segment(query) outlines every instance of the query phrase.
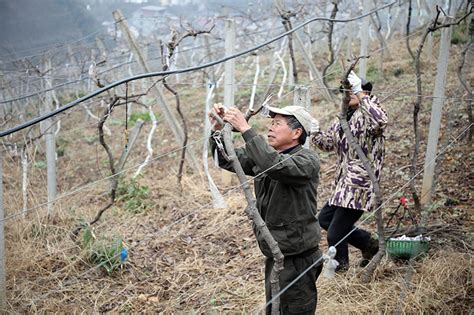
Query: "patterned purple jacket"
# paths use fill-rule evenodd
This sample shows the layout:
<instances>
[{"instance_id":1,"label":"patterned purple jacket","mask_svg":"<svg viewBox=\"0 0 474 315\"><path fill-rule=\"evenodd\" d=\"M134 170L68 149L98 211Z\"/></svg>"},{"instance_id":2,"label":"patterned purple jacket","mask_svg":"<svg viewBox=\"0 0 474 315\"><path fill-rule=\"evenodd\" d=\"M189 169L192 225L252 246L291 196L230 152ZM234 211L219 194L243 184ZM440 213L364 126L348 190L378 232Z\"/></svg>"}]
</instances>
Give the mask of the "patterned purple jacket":
<instances>
[{"instance_id":1,"label":"patterned purple jacket","mask_svg":"<svg viewBox=\"0 0 474 315\"><path fill-rule=\"evenodd\" d=\"M335 182L335 190L328 204L342 207L367 211L373 210L375 203L375 196L372 183L362 163L359 159L356 152L353 148L349 148L348 142L343 132L338 119L335 121L327 132L318 132L312 138L312 143L324 151L335 151L337 155L337 164ZM363 97L358 108L353 114L349 121L349 126L355 140L359 144L371 163L376 176L379 182L384 159L384 137L383 133L387 123L387 115L384 109L380 105L377 97L373 95Z\"/></svg>"}]
</instances>

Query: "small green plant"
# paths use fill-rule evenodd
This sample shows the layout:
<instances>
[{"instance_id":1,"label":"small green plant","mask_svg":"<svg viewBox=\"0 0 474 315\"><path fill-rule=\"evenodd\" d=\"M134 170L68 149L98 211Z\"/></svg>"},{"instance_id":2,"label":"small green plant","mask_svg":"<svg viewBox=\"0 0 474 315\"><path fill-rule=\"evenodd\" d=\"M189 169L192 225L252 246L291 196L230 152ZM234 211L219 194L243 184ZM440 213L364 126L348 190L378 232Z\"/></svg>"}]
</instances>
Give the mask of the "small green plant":
<instances>
[{"instance_id":1,"label":"small green plant","mask_svg":"<svg viewBox=\"0 0 474 315\"><path fill-rule=\"evenodd\" d=\"M214 296L210 299L209 304L213 307L222 306L220 305L225 305L227 301L226 302L226 298L222 295L220 294L216 296Z\"/></svg>"},{"instance_id":2,"label":"small green plant","mask_svg":"<svg viewBox=\"0 0 474 315\"><path fill-rule=\"evenodd\" d=\"M119 236L112 239L105 238L103 239L97 239L90 225L86 224L83 233L83 247L85 251L86 257L89 262L94 265L105 269L109 275L111 274L119 269L124 263L128 256L127 250L123 245L123 241Z\"/></svg>"},{"instance_id":3,"label":"small green plant","mask_svg":"<svg viewBox=\"0 0 474 315\"><path fill-rule=\"evenodd\" d=\"M462 23L460 24L455 26L451 37L451 44L456 45L460 44L462 45L467 43L468 41L468 34L467 23Z\"/></svg>"},{"instance_id":4,"label":"small green plant","mask_svg":"<svg viewBox=\"0 0 474 315\"><path fill-rule=\"evenodd\" d=\"M105 168L109 171L110 171L109 168L109 160L107 159L104 159L100 160L100 163L101 167Z\"/></svg>"},{"instance_id":5,"label":"small green plant","mask_svg":"<svg viewBox=\"0 0 474 315\"><path fill-rule=\"evenodd\" d=\"M109 120L110 125L115 126L119 126L124 125L124 121L121 119L112 118L110 119Z\"/></svg>"},{"instance_id":6,"label":"small green plant","mask_svg":"<svg viewBox=\"0 0 474 315\"><path fill-rule=\"evenodd\" d=\"M96 242L90 249L89 261L93 264L102 267L110 274L118 270L123 263L122 259L123 243L121 239L116 239L111 241L106 241Z\"/></svg>"},{"instance_id":7,"label":"small green plant","mask_svg":"<svg viewBox=\"0 0 474 315\"><path fill-rule=\"evenodd\" d=\"M65 140L66 139L59 137L56 141L57 146L56 151L58 157L60 157L64 156L66 150L67 144L68 146L69 141Z\"/></svg>"},{"instance_id":8,"label":"small green plant","mask_svg":"<svg viewBox=\"0 0 474 315\"><path fill-rule=\"evenodd\" d=\"M86 136L83 138L86 143L90 145L91 145L98 141L98 136L94 135L90 135L92 136Z\"/></svg>"},{"instance_id":9,"label":"small green plant","mask_svg":"<svg viewBox=\"0 0 474 315\"><path fill-rule=\"evenodd\" d=\"M375 64L371 63L369 63L368 66L365 80L372 82L377 82L379 78L380 74L380 72L378 68Z\"/></svg>"},{"instance_id":10,"label":"small green plant","mask_svg":"<svg viewBox=\"0 0 474 315\"><path fill-rule=\"evenodd\" d=\"M402 68L398 67L393 70L393 75L396 77L398 77L404 73L404 70Z\"/></svg>"},{"instance_id":11,"label":"small green plant","mask_svg":"<svg viewBox=\"0 0 474 315\"><path fill-rule=\"evenodd\" d=\"M135 214L142 213L148 210L151 206L149 199L149 187L145 185L140 185L136 179L132 179L128 181L125 180L120 182L117 191L117 202L123 202L126 210L130 212Z\"/></svg>"},{"instance_id":12,"label":"small green plant","mask_svg":"<svg viewBox=\"0 0 474 315\"><path fill-rule=\"evenodd\" d=\"M34 163L34 167L41 169L45 169L47 166L47 165L46 161L42 160L38 160L40 161L35 161Z\"/></svg>"},{"instance_id":13,"label":"small green plant","mask_svg":"<svg viewBox=\"0 0 474 315\"><path fill-rule=\"evenodd\" d=\"M133 112L130 117L129 119L129 123L132 125L134 125L138 119L140 119L145 122L151 121L151 118L149 113L147 112Z\"/></svg>"},{"instance_id":14,"label":"small green plant","mask_svg":"<svg viewBox=\"0 0 474 315\"><path fill-rule=\"evenodd\" d=\"M33 238L37 238L43 236L44 236L44 227L40 224L32 224L30 231L30 236Z\"/></svg>"},{"instance_id":15,"label":"small green plant","mask_svg":"<svg viewBox=\"0 0 474 315\"><path fill-rule=\"evenodd\" d=\"M84 91L79 91L77 94L78 97L80 98L88 94Z\"/></svg>"},{"instance_id":16,"label":"small green plant","mask_svg":"<svg viewBox=\"0 0 474 315\"><path fill-rule=\"evenodd\" d=\"M83 223L82 224L84 225L83 240L83 246L86 248L90 247L94 242L96 238L91 226L89 224Z\"/></svg>"}]
</instances>

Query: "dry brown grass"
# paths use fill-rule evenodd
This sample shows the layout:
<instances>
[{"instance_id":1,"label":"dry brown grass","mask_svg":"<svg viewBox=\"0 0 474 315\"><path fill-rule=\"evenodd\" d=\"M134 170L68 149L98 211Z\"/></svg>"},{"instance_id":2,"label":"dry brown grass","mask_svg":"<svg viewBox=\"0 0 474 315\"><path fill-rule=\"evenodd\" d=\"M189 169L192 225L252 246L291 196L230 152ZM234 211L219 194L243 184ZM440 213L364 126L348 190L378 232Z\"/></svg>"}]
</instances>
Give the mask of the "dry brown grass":
<instances>
[{"instance_id":1,"label":"dry brown grass","mask_svg":"<svg viewBox=\"0 0 474 315\"><path fill-rule=\"evenodd\" d=\"M96 270L85 261L81 248L67 236L74 223L67 215L55 215L53 222L38 224L36 220L29 222L20 221L8 231L8 248L9 296L11 310L31 312L96 312L113 311L163 313L253 313L264 305L263 278L263 258L257 247L248 220L243 214L244 199L239 192L231 192L225 197L230 209L214 209L202 206L210 203L210 194L203 193L196 177L186 177L183 182L186 194L177 199L174 177L155 181L155 186L160 195L157 205L146 214L133 216L119 207L107 214L95 229L97 235L122 235L130 253L129 260L120 271L108 276L102 269ZM407 265L386 259L378 269L371 284L362 284L358 277L361 270L354 266L346 273L331 280L321 277L318 281L319 300L318 311L323 314L378 313L392 313L400 308L402 314L424 313L428 312L457 314L466 312L472 300L472 255L453 250L433 248L429 255L413 264L415 272L404 302L399 300ZM161 203L169 205L165 209Z\"/></svg>"}]
</instances>

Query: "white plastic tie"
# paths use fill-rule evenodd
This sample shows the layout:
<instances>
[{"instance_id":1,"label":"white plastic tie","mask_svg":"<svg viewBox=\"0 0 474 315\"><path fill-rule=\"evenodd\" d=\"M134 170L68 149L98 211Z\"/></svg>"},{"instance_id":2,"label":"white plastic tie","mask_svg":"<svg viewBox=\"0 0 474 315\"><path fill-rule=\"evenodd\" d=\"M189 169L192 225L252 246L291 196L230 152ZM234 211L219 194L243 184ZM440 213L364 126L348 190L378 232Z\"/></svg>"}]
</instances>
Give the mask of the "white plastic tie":
<instances>
[{"instance_id":1,"label":"white plastic tie","mask_svg":"<svg viewBox=\"0 0 474 315\"><path fill-rule=\"evenodd\" d=\"M334 278L335 273L336 269L339 265L339 263L334 258L337 252L336 247L332 246L328 249L327 253L323 254L323 258L325 261L324 267L323 274L324 277L330 279Z\"/></svg>"}]
</instances>

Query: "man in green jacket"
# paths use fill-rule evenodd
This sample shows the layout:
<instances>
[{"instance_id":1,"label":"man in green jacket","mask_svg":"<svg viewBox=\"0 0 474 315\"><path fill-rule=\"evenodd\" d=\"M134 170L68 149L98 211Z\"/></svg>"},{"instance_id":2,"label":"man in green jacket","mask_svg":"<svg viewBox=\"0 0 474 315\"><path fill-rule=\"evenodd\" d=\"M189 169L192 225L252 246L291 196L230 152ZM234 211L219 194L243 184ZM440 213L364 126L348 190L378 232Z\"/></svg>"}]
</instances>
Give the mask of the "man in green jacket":
<instances>
[{"instance_id":1,"label":"man in green jacket","mask_svg":"<svg viewBox=\"0 0 474 315\"><path fill-rule=\"evenodd\" d=\"M216 104L209 114L211 122L214 126L213 130L218 130L222 128L212 116L218 115L240 132L245 140L245 147L236 149L236 153L246 175L255 176L254 182L258 210L284 255L284 269L280 274L280 289L284 288L293 280L321 257L319 248L320 228L316 214L317 187L319 179L319 159L315 152L302 147L310 131L312 116L301 106L288 106L281 109L270 107L270 115L273 119L269 128L267 137L260 135L248 124L242 112L235 108L225 110L222 105ZM322 269L322 262L315 266L280 296L280 309L282 314L315 314L317 299L316 281ZM266 256L265 273L265 289L267 302L271 300L270 275L274 262L270 248L254 225L254 231L261 251ZM219 166L229 171L233 171L231 162L226 161L220 152L218 154ZM211 147L214 151L216 147L215 139L211 136ZM267 314L271 311L271 306L267 306Z\"/></svg>"}]
</instances>

